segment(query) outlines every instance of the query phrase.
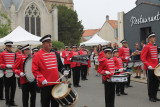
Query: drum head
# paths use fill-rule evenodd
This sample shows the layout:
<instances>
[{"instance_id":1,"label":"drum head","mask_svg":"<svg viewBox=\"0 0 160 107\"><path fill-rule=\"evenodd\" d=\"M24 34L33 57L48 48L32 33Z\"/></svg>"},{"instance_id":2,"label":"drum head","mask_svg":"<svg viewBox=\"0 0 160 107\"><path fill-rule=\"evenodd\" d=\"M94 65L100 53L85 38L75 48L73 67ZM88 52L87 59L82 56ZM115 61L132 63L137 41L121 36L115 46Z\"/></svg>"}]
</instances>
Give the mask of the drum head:
<instances>
[{"instance_id":1,"label":"drum head","mask_svg":"<svg viewBox=\"0 0 160 107\"><path fill-rule=\"evenodd\" d=\"M25 73L25 77L28 82L34 82L35 80L35 78L32 72L32 57L27 57L24 62L23 68L24 66L23 71Z\"/></svg>"},{"instance_id":2,"label":"drum head","mask_svg":"<svg viewBox=\"0 0 160 107\"><path fill-rule=\"evenodd\" d=\"M133 67L134 62L133 64L133 62L129 62L128 65L129 68Z\"/></svg>"},{"instance_id":3,"label":"drum head","mask_svg":"<svg viewBox=\"0 0 160 107\"><path fill-rule=\"evenodd\" d=\"M57 85L52 89L52 93L51 93L54 98L56 99L60 99L64 97L68 92L69 88L68 89L68 84L67 84L62 83Z\"/></svg>"},{"instance_id":4,"label":"drum head","mask_svg":"<svg viewBox=\"0 0 160 107\"><path fill-rule=\"evenodd\" d=\"M9 69L5 70L5 77L8 78L12 77L13 76L13 72L12 69Z\"/></svg>"},{"instance_id":5,"label":"drum head","mask_svg":"<svg viewBox=\"0 0 160 107\"><path fill-rule=\"evenodd\" d=\"M160 64L158 64L154 71L154 74L158 77L160 77Z\"/></svg>"},{"instance_id":6,"label":"drum head","mask_svg":"<svg viewBox=\"0 0 160 107\"><path fill-rule=\"evenodd\" d=\"M0 77L1 79L4 75L4 74L3 70L0 70Z\"/></svg>"}]
</instances>

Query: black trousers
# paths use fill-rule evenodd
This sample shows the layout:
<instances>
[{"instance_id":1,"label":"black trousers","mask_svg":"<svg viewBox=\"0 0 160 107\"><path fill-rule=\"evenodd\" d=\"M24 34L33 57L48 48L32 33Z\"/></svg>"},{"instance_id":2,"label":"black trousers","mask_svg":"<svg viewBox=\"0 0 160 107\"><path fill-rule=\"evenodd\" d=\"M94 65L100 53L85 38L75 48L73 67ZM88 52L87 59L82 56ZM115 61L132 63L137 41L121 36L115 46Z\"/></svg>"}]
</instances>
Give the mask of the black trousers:
<instances>
[{"instance_id":1,"label":"black trousers","mask_svg":"<svg viewBox=\"0 0 160 107\"><path fill-rule=\"evenodd\" d=\"M80 79L80 67L74 67L73 69L72 67L73 77L73 85L79 85Z\"/></svg>"},{"instance_id":2,"label":"black trousers","mask_svg":"<svg viewBox=\"0 0 160 107\"><path fill-rule=\"evenodd\" d=\"M131 75L129 73L128 78L128 82L125 84L128 86L130 86Z\"/></svg>"},{"instance_id":3,"label":"black trousers","mask_svg":"<svg viewBox=\"0 0 160 107\"><path fill-rule=\"evenodd\" d=\"M124 93L124 91L125 87L124 89L125 83L116 83L116 93Z\"/></svg>"},{"instance_id":4,"label":"black trousers","mask_svg":"<svg viewBox=\"0 0 160 107\"><path fill-rule=\"evenodd\" d=\"M4 85L4 77L3 77L1 78L0 79L0 99L3 99L3 95Z\"/></svg>"},{"instance_id":5,"label":"black trousers","mask_svg":"<svg viewBox=\"0 0 160 107\"><path fill-rule=\"evenodd\" d=\"M108 81L104 82L105 94L105 107L114 107L115 95L115 84L111 82L106 82Z\"/></svg>"},{"instance_id":6,"label":"black trousers","mask_svg":"<svg viewBox=\"0 0 160 107\"><path fill-rule=\"evenodd\" d=\"M81 79L86 79L87 77L87 75L88 65L81 65Z\"/></svg>"},{"instance_id":7,"label":"black trousers","mask_svg":"<svg viewBox=\"0 0 160 107\"><path fill-rule=\"evenodd\" d=\"M59 107L59 103L55 100L51 94L52 88L53 90L54 85L52 86L41 87L40 91L41 89L41 101L42 107L50 107L50 103L51 103L51 107Z\"/></svg>"},{"instance_id":8,"label":"black trousers","mask_svg":"<svg viewBox=\"0 0 160 107\"><path fill-rule=\"evenodd\" d=\"M156 98L157 97L157 93L159 85L159 80L158 79L154 74L154 70L148 70L147 72L147 76L148 90L148 94L149 98Z\"/></svg>"},{"instance_id":9,"label":"black trousers","mask_svg":"<svg viewBox=\"0 0 160 107\"><path fill-rule=\"evenodd\" d=\"M20 88L21 87L20 78L17 78L18 87Z\"/></svg>"},{"instance_id":10,"label":"black trousers","mask_svg":"<svg viewBox=\"0 0 160 107\"><path fill-rule=\"evenodd\" d=\"M14 100L16 88L16 78L14 74L12 77L8 78L4 77L5 87L5 94L6 104L14 103Z\"/></svg>"},{"instance_id":11,"label":"black trousers","mask_svg":"<svg viewBox=\"0 0 160 107\"><path fill-rule=\"evenodd\" d=\"M22 84L22 95L23 107L28 107L29 95L30 97L30 107L35 107L36 97L36 83L35 82L33 83L28 83Z\"/></svg>"},{"instance_id":12,"label":"black trousers","mask_svg":"<svg viewBox=\"0 0 160 107\"><path fill-rule=\"evenodd\" d=\"M71 78L71 71L70 64L65 64L64 67L65 65L65 69L70 71L68 75L68 78Z\"/></svg>"}]
</instances>

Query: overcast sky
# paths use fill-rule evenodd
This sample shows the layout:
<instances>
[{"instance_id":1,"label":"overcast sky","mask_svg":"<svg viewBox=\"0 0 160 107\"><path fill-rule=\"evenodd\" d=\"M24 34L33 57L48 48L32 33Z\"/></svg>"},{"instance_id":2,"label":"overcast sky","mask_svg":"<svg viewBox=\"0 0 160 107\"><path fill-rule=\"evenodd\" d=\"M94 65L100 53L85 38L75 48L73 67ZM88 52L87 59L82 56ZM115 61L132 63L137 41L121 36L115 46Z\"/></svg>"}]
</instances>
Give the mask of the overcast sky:
<instances>
[{"instance_id":1,"label":"overcast sky","mask_svg":"<svg viewBox=\"0 0 160 107\"><path fill-rule=\"evenodd\" d=\"M106 14L107 15L109 15L109 19L112 20L117 20L117 12L121 12L124 11L125 13L129 11L135 7L136 6L135 3L136 0L74 0L74 8L77 12L78 14L79 20L82 20L82 24L83 24L85 29L92 29L101 28L105 21Z\"/></svg>"}]
</instances>

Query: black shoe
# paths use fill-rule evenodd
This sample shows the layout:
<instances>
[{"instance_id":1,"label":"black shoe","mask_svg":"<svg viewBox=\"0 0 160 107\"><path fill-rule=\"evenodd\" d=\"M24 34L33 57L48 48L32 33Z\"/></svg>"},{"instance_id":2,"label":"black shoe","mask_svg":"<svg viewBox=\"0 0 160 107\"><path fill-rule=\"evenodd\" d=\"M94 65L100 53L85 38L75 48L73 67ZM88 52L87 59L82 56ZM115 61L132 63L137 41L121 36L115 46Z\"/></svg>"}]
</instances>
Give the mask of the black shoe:
<instances>
[{"instance_id":1,"label":"black shoe","mask_svg":"<svg viewBox=\"0 0 160 107\"><path fill-rule=\"evenodd\" d=\"M11 103L8 105L13 106L19 106L15 104L15 103Z\"/></svg>"},{"instance_id":2,"label":"black shoe","mask_svg":"<svg viewBox=\"0 0 160 107\"><path fill-rule=\"evenodd\" d=\"M127 93L123 92L120 94L125 95L129 95Z\"/></svg>"},{"instance_id":3,"label":"black shoe","mask_svg":"<svg viewBox=\"0 0 160 107\"><path fill-rule=\"evenodd\" d=\"M138 78L138 76L133 77L136 78Z\"/></svg>"},{"instance_id":4,"label":"black shoe","mask_svg":"<svg viewBox=\"0 0 160 107\"><path fill-rule=\"evenodd\" d=\"M154 98L157 100L155 101L160 101L160 99L158 98Z\"/></svg>"},{"instance_id":5,"label":"black shoe","mask_svg":"<svg viewBox=\"0 0 160 107\"><path fill-rule=\"evenodd\" d=\"M81 87L78 83L77 87Z\"/></svg>"},{"instance_id":6,"label":"black shoe","mask_svg":"<svg viewBox=\"0 0 160 107\"><path fill-rule=\"evenodd\" d=\"M75 87L77 87L77 85L72 85Z\"/></svg>"},{"instance_id":7,"label":"black shoe","mask_svg":"<svg viewBox=\"0 0 160 107\"><path fill-rule=\"evenodd\" d=\"M118 96L120 96L120 93L115 94Z\"/></svg>"},{"instance_id":8,"label":"black shoe","mask_svg":"<svg viewBox=\"0 0 160 107\"><path fill-rule=\"evenodd\" d=\"M141 77L142 76L138 76L139 80Z\"/></svg>"},{"instance_id":9,"label":"black shoe","mask_svg":"<svg viewBox=\"0 0 160 107\"><path fill-rule=\"evenodd\" d=\"M126 86L128 87L132 87L134 86L128 85Z\"/></svg>"},{"instance_id":10,"label":"black shoe","mask_svg":"<svg viewBox=\"0 0 160 107\"><path fill-rule=\"evenodd\" d=\"M84 80L88 80L86 77Z\"/></svg>"},{"instance_id":11,"label":"black shoe","mask_svg":"<svg viewBox=\"0 0 160 107\"><path fill-rule=\"evenodd\" d=\"M0 100L6 100L4 98L0 98Z\"/></svg>"},{"instance_id":12,"label":"black shoe","mask_svg":"<svg viewBox=\"0 0 160 107\"><path fill-rule=\"evenodd\" d=\"M6 104L6 107L10 107L10 105L8 104Z\"/></svg>"},{"instance_id":13,"label":"black shoe","mask_svg":"<svg viewBox=\"0 0 160 107\"><path fill-rule=\"evenodd\" d=\"M156 100L157 99L153 98L148 99L152 102L156 102Z\"/></svg>"}]
</instances>

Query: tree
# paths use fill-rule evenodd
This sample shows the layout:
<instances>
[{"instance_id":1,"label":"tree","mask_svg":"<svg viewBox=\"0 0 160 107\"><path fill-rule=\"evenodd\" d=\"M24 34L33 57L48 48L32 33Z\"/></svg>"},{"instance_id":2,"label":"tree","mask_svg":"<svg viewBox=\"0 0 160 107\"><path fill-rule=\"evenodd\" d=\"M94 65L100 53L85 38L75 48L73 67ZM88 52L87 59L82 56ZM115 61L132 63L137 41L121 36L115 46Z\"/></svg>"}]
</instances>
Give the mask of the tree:
<instances>
[{"instance_id":1,"label":"tree","mask_svg":"<svg viewBox=\"0 0 160 107\"><path fill-rule=\"evenodd\" d=\"M74 44L78 44L80 40L81 36L83 32L83 25L81 24L82 22L78 20L78 17L77 12L70 9L65 6L57 6L58 8L58 29L59 41L63 42L65 44L69 45Z\"/></svg>"},{"instance_id":2,"label":"tree","mask_svg":"<svg viewBox=\"0 0 160 107\"><path fill-rule=\"evenodd\" d=\"M1 38L7 35L11 32L11 21L7 16L7 15L1 12L0 13L0 38Z\"/></svg>"}]
</instances>

